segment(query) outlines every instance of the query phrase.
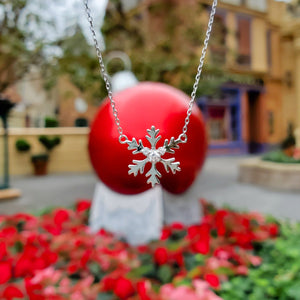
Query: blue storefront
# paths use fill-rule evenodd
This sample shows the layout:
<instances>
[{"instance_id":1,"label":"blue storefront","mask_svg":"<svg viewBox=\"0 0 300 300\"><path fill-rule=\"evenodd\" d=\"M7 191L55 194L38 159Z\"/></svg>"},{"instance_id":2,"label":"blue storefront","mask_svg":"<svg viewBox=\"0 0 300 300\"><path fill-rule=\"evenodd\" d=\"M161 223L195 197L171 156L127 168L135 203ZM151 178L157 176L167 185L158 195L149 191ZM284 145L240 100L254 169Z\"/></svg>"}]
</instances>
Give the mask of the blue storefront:
<instances>
[{"instance_id":1,"label":"blue storefront","mask_svg":"<svg viewBox=\"0 0 300 300\"><path fill-rule=\"evenodd\" d=\"M215 98L209 97L205 97L198 98L197 103L203 114L206 123L209 142L209 154L231 154L258 153L264 151L263 142L257 126L261 121L259 117L261 114L260 110L264 107L260 105L263 100L262 94L263 90L261 86L235 85L227 85L222 88L221 96Z\"/></svg>"}]
</instances>

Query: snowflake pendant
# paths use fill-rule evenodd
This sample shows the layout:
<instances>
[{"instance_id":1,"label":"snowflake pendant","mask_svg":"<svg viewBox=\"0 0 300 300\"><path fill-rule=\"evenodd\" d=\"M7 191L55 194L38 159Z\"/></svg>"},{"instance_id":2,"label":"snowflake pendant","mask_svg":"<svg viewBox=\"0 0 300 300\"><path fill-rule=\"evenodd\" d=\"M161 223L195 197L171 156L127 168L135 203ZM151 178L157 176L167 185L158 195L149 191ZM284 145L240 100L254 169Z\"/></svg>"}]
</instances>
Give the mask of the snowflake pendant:
<instances>
[{"instance_id":1,"label":"snowflake pendant","mask_svg":"<svg viewBox=\"0 0 300 300\"><path fill-rule=\"evenodd\" d=\"M147 129L148 135L146 137L150 144L152 148L144 147L142 141L137 142L135 138L132 139L132 141L127 140L126 142L128 145L128 150L136 150L132 153L135 154L142 153L147 157L143 160L133 160L133 164L129 165L129 169L128 173L136 176L139 172L143 175L145 166L149 162L152 164L150 170L146 173L146 177L149 177L147 183L151 184L153 188L155 185L160 183L159 178L163 175L156 169L156 164L160 162L164 165L166 172L169 172L170 169L173 174L181 170L179 166L181 162L175 162L175 158L165 159L161 157L166 153L175 153L174 149L179 149L178 143L186 143L186 136L183 141L180 137L175 140L173 136L170 140L170 142L166 139L163 147L156 148L156 144L161 138L161 136L157 136L160 131L153 126L149 129L151 130Z\"/></svg>"}]
</instances>

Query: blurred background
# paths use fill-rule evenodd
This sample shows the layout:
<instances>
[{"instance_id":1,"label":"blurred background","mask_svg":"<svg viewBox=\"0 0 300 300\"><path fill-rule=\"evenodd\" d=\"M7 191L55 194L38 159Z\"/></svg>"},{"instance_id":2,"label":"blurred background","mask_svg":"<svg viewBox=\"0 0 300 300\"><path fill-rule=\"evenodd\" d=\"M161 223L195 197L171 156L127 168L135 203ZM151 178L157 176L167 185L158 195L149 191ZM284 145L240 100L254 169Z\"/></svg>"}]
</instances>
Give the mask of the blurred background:
<instances>
[{"instance_id":1,"label":"blurred background","mask_svg":"<svg viewBox=\"0 0 300 300\"><path fill-rule=\"evenodd\" d=\"M6 173L15 176L29 176L33 173L31 163L40 155L45 161L51 157L47 172L55 174L68 172L75 173L92 172L86 148L89 127L101 102L107 95L103 81L99 73L99 67L85 15L82 1L64 1L56 0L49 3L36 0L0 1L0 96L14 105L6 121L9 131L6 150L4 129L0 141L0 168L4 187L8 186ZM275 148L289 135L295 135L299 148L300 105L300 1L250 0L224 0L219 2L204 68L196 100L205 120L209 139L209 155L215 159L210 161L214 169L223 160L229 170L234 156L260 154ZM97 1L89 1L98 36L101 41L105 59L114 51L121 51L127 54L131 61L131 71L139 81L157 81L169 84L187 93L191 93L197 66L200 57L210 9L211 1L201 0L143 0L131 0ZM116 59L106 64L110 74L115 74L124 68L122 61ZM232 158L217 160L228 155Z\"/></svg>"},{"instance_id":2,"label":"blurred background","mask_svg":"<svg viewBox=\"0 0 300 300\"><path fill-rule=\"evenodd\" d=\"M205 67L197 97L197 102L205 117L210 138L210 149L212 153L258 153L279 142L286 136L289 127L300 127L299 48L299 9L297 1L287 3L276 1L228 0L219 2ZM60 127L76 126L76 118L86 118L89 124L100 102L105 98L106 92L98 70L98 66L82 4L78 1L54 1L50 4L42 4L40 0L1 2L1 93L17 104L9 117L9 127L44 127L47 116L56 119ZM98 33L102 31L106 53L116 50L124 51L132 60L132 71L139 81L160 81L174 86L189 94L192 87L208 18L210 1L111 1L107 7L107 1L90 1ZM74 104L77 98L83 98L88 105L86 112L79 114ZM123 65L110 64L110 72L115 72Z\"/></svg>"}]
</instances>

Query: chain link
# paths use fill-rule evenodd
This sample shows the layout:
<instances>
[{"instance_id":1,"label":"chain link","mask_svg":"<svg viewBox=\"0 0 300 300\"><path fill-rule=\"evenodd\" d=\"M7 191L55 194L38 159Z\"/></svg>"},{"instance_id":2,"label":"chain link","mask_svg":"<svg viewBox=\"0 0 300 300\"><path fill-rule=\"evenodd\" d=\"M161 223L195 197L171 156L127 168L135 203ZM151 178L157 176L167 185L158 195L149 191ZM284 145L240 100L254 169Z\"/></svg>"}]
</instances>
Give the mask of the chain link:
<instances>
[{"instance_id":1,"label":"chain link","mask_svg":"<svg viewBox=\"0 0 300 300\"><path fill-rule=\"evenodd\" d=\"M185 136L187 131L189 122L190 122L190 117L192 113L193 103L194 105L196 95L201 75L205 57L211 32L217 5L218 0L214 0L212 6L209 19L208 25L204 42L204 46L203 46L199 64L197 69L197 73L195 77L195 81L193 87L193 89L191 95L191 99L189 103L189 107L187 111L187 115L185 119L185 123L183 127L182 132Z\"/></svg>"},{"instance_id":2,"label":"chain link","mask_svg":"<svg viewBox=\"0 0 300 300\"><path fill-rule=\"evenodd\" d=\"M119 135L119 140L124 142L128 141L128 140L127 136L123 134L123 130L120 124L120 120L118 114L118 112L116 108L116 104L113 98L113 97L110 80L104 64L102 55L98 41L94 25L93 17L92 16L91 11L88 5L88 0L84 0L84 6L86 11L87 17L95 46L100 68L100 71L103 77L110 102L110 104L112 108L113 114L118 131Z\"/></svg>"},{"instance_id":3,"label":"chain link","mask_svg":"<svg viewBox=\"0 0 300 300\"><path fill-rule=\"evenodd\" d=\"M93 39L100 67L100 71L103 77L110 102L112 108L113 114L118 131L119 135L119 141L123 144L129 141L127 137L123 132L117 110L115 100L114 102L109 76L104 65L102 53L99 45L95 29L94 24L93 18L88 4L88 0L84 0L84 5ZM207 29L205 37L204 44L199 62L191 96L184 125L181 133L178 138L183 142L187 142L187 135L188 125L190 121L190 117L192 113L193 105L195 101L196 95L203 67L205 57L207 50L208 44L210 37L218 0L213 0L213 2L211 10Z\"/></svg>"}]
</instances>

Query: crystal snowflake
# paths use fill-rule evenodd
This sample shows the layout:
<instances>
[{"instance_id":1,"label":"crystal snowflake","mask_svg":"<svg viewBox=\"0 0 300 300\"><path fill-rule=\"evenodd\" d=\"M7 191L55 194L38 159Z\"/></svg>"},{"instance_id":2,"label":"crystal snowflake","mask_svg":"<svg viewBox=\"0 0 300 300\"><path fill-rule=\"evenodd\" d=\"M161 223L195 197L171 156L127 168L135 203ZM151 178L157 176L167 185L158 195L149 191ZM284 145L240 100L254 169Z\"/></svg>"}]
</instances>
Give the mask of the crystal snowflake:
<instances>
[{"instance_id":1,"label":"crystal snowflake","mask_svg":"<svg viewBox=\"0 0 300 300\"><path fill-rule=\"evenodd\" d=\"M166 153L172 153L176 152L172 149L177 149L179 148L178 144L185 142L180 139L175 140L173 136L170 140L170 142L166 139L163 147L156 148L157 143L161 138L161 136L157 136L159 132L159 128L157 131L153 125L151 129L147 129L148 135L145 136L151 145L152 148L144 147L142 141L137 142L134 137L131 141L127 141L128 146L128 150L136 150L132 152L135 154L142 153L147 157L143 160L133 160L133 164L129 165L129 169L128 173L136 176L139 172L143 175L145 166L149 162L152 164L150 170L146 173L146 177L149 177L147 183L151 184L153 188L155 185L160 183L159 178L163 175L156 169L156 164L160 162L164 165L166 172L169 172L170 169L173 174L181 170L179 166L181 162L175 162L175 158L165 159L161 157Z\"/></svg>"}]
</instances>

